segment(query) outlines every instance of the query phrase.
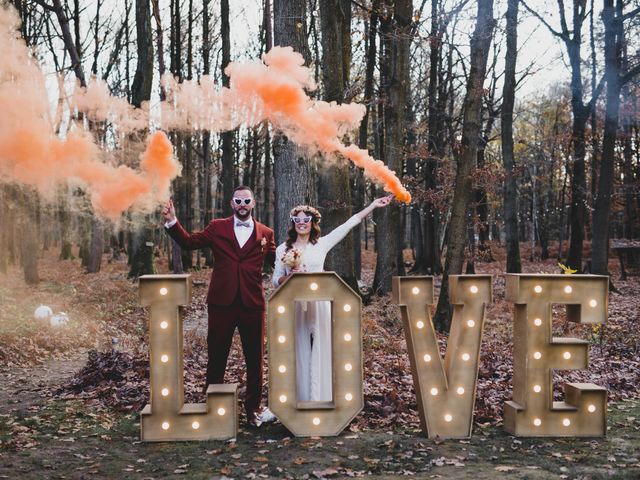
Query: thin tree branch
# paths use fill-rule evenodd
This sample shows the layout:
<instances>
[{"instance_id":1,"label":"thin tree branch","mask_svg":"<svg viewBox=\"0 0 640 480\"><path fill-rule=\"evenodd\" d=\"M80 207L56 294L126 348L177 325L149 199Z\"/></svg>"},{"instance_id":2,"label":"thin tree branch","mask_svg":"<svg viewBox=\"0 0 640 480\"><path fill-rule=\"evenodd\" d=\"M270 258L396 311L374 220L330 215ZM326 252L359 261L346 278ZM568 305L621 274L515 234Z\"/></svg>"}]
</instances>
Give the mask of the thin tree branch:
<instances>
[{"instance_id":1,"label":"thin tree branch","mask_svg":"<svg viewBox=\"0 0 640 480\"><path fill-rule=\"evenodd\" d=\"M639 74L640 74L640 64L638 64L624 75L621 78L621 84L623 85L630 81L635 76Z\"/></svg>"},{"instance_id":2,"label":"thin tree branch","mask_svg":"<svg viewBox=\"0 0 640 480\"><path fill-rule=\"evenodd\" d=\"M605 83L606 83L604 75L603 76L598 83L598 84L595 90L592 94L592 97L587 105L585 105L586 114L589 115L594 107L597 100L604 87Z\"/></svg>"},{"instance_id":3,"label":"thin tree branch","mask_svg":"<svg viewBox=\"0 0 640 480\"><path fill-rule=\"evenodd\" d=\"M568 34L564 32L563 33L559 32L552 27L543 17L530 7L527 4L524 0L520 1L527 11L528 11L538 19L542 24L546 26L549 31L554 35L560 38L565 41L569 40ZM566 21L565 24L566 26Z\"/></svg>"},{"instance_id":4,"label":"thin tree branch","mask_svg":"<svg viewBox=\"0 0 640 480\"><path fill-rule=\"evenodd\" d=\"M51 12L55 12L55 7L48 4L45 3L44 0L35 0L36 3L41 6L47 11Z\"/></svg>"},{"instance_id":5,"label":"thin tree branch","mask_svg":"<svg viewBox=\"0 0 640 480\"><path fill-rule=\"evenodd\" d=\"M620 20L624 22L624 21L629 19L635 16L640 13L640 7L637 7L637 8L623 15L622 16Z\"/></svg>"}]
</instances>

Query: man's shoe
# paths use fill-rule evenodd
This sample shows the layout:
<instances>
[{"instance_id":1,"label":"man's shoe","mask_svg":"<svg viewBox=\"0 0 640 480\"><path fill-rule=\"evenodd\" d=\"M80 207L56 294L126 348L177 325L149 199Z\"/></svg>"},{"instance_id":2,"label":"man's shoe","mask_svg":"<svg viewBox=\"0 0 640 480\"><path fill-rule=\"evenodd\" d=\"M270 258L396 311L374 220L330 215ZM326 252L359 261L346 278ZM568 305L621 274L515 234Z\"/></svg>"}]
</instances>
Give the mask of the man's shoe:
<instances>
[{"instance_id":1,"label":"man's shoe","mask_svg":"<svg viewBox=\"0 0 640 480\"><path fill-rule=\"evenodd\" d=\"M270 423L274 422L278 419L277 418L273 412L268 408L266 407L265 406L257 416L260 422L263 423Z\"/></svg>"},{"instance_id":2,"label":"man's shoe","mask_svg":"<svg viewBox=\"0 0 640 480\"><path fill-rule=\"evenodd\" d=\"M252 412L247 414L247 422L248 426L255 428L261 427L262 423L262 422L259 417L261 417L260 416L259 412Z\"/></svg>"}]
</instances>

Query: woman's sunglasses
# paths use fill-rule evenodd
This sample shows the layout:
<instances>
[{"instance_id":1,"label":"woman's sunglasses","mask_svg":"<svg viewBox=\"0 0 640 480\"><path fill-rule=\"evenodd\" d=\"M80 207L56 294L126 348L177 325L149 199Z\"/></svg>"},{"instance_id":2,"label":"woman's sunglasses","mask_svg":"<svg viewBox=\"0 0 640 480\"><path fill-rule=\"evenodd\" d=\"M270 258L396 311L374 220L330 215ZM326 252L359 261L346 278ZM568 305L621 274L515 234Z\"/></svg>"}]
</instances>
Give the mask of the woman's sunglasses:
<instances>
[{"instance_id":1,"label":"woman's sunglasses","mask_svg":"<svg viewBox=\"0 0 640 480\"><path fill-rule=\"evenodd\" d=\"M243 198L245 199L237 198L233 198L233 202L234 201L236 205L240 205L244 202L245 205L249 205L252 201L252 199L250 198Z\"/></svg>"},{"instance_id":2,"label":"woman's sunglasses","mask_svg":"<svg viewBox=\"0 0 640 480\"><path fill-rule=\"evenodd\" d=\"M292 222L293 222L296 224L304 223L305 224L309 223L313 218L314 217L308 216L303 217L291 216L290 218Z\"/></svg>"}]
</instances>

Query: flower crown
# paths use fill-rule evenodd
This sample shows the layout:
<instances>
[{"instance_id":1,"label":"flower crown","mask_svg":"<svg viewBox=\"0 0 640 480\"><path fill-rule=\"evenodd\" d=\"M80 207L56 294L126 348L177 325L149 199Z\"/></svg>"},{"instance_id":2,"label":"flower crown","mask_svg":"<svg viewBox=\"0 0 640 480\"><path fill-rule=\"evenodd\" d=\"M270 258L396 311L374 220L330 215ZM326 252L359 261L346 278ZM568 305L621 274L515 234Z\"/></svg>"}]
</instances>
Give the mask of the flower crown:
<instances>
[{"instance_id":1,"label":"flower crown","mask_svg":"<svg viewBox=\"0 0 640 480\"><path fill-rule=\"evenodd\" d=\"M307 213L313 217L315 223L319 223L321 219L321 215L319 211L315 208L311 206L307 205L299 205L291 209L290 213L290 217L295 216L301 212Z\"/></svg>"}]
</instances>

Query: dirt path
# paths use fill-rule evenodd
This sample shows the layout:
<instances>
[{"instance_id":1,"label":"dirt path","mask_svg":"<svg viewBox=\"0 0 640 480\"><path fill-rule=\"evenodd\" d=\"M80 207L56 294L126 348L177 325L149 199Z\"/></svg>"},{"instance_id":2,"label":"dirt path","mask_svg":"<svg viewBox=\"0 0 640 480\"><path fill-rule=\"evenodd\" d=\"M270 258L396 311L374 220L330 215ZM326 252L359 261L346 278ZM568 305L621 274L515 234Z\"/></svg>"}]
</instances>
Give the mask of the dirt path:
<instances>
[{"instance_id":1,"label":"dirt path","mask_svg":"<svg viewBox=\"0 0 640 480\"><path fill-rule=\"evenodd\" d=\"M0 415L15 415L35 405L40 405L46 399L51 388L61 385L86 364L86 351L80 351L68 358L60 359L49 359L44 365L35 367L22 367L0 372Z\"/></svg>"}]
</instances>

